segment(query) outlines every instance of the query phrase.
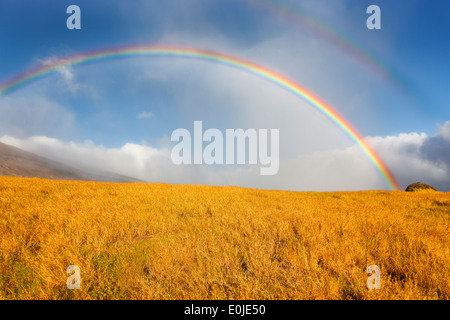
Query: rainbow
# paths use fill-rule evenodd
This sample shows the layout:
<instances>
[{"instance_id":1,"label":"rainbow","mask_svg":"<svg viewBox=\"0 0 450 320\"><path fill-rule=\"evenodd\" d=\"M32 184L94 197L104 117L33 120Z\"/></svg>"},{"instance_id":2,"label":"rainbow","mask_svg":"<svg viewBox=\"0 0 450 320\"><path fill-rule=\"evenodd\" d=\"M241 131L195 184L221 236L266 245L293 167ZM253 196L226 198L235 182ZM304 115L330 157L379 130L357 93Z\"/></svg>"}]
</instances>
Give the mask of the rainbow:
<instances>
[{"instance_id":1,"label":"rainbow","mask_svg":"<svg viewBox=\"0 0 450 320\"><path fill-rule=\"evenodd\" d=\"M334 26L329 25L327 22L308 12L304 9L298 6L294 7L287 4L278 2L275 0L249 0L249 3L256 7L261 9L292 23L306 29L340 50L348 56L353 58L375 74L381 79L387 81L407 98L411 98L415 95L416 90L409 80L396 71L379 57L369 50L361 43L354 40Z\"/></svg>"},{"instance_id":2,"label":"rainbow","mask_svg":"<svg viewBox=\"0 0 450 320\"><path fill-rule=\"evenodd\" d=\"M306 102L330 120L349 136L362 150L367 157L374 165L388 185L391 190L400 190L398 182L385 164L363 137L337 112L323 101L303 87L291 80L279 74L257 64L224 54L199 49L191 48L168 46L132 46L115 48L99 51L95 51L59 60L50 65L41 66L31 71L13 78L0 86L0 97L1 97L19 88L53 73L64 67L82 65L95 62L124 57L149 56L176 57L188 59L193 59L215 63L227 66L249 73L266 80L280 87Z\"/></svg>"}]
</instances>

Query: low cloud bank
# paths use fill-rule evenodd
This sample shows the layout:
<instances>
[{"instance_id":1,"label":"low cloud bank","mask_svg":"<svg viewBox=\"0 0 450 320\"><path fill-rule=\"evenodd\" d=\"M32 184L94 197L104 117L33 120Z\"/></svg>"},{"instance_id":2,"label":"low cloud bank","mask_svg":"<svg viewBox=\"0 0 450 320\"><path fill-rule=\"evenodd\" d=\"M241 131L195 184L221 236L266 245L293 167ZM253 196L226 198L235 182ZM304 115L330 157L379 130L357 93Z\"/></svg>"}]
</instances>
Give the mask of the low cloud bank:
<instances>
[{"instance_id":1,"label":"low cloud bank","mask_svg":"<svg viewBox=\"0 0 450 320\"><path fill-rule=\"evenodd\" d=\"M169 148L155 148L150 146L128 143L119 148L106 148L89 141L82 143L66 142L43 136L36 136L23 139L4 135L0 141L37 154L55 160L80 168L94 168L105 170L151 182L179 183L184 184L231 185L270 189L328 191L337 190L354 190L387 189L387 185L357 145L341 150L332 150L305 155L281 162L279 173L274 176L259 176L259 166L234 166L174 165L171 160ZM434 136L428 136L424 133L402 133L397 136L379 137L368 137L367 139L395 175L403 188L413 182L420 181L431 185L442 191L450 191L450 121L442 125Z\"/></svg>"}]
</instances>

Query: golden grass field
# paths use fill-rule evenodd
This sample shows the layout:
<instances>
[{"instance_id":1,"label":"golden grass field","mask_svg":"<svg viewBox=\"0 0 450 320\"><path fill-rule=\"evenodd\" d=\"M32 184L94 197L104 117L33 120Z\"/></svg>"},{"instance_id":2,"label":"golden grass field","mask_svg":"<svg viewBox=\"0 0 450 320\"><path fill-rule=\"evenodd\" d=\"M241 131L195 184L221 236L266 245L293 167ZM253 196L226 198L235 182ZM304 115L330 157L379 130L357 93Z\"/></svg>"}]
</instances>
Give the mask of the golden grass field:
<instances>
[{"instance_id":1,"label":"golden grass field","mask_svg":"<svg viewBox=\"0 0 450 320\"><path fill-rule=\"evenodd\" d=\"M242 188L133 183L129 184L57 181L32 178L0 177L0 299L450 299L450 193L434 192L394 192L378 191L356 192L302 192L268 191ZM69 275L65 272L69 265L78 265L81 270L81 290L69 290L65 284ZM374 264L381 268L381 290L368 290L366 268Z\"/></svg>"}]
</instances>

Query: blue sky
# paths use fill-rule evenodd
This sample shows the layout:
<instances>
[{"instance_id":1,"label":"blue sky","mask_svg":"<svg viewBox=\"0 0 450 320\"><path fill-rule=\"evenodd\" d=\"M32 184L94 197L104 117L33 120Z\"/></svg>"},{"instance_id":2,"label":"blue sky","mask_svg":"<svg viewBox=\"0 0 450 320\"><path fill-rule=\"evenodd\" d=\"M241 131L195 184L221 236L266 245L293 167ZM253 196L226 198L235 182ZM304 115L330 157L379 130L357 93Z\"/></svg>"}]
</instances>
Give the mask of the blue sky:
<instances>
[{"instance_id":1,"label":"blue sky","mask_svg":"<svg viewBox=\"0 0 450 320\"><path fill-rule=\"evenodd\" d=\"M124 1L107 0L71 1L24 1L0 0L0 83L39 65L84 52L112 47L139 44L171 44L205 49L225 53L255 62L289 77L313 92L335 108L363 135L381 140L375 143L403 184L410 179L428 179L445 188L450 188L447 162L442 160L442 154L430 160L421 149L429 139L446 135L446 122L450 120L449 96L450 88L450 2L435 0L358 1L342 0L268 1L250 0ZM6 142L64 161L61 146L121 150L128 144L151 148L157 153L170 148L170 132L179 127L191 128L194 120L203 120L206 126L220 128L280 128L281 160L304 163L298 177L303 177L311 164L304 157L340 158L327 153L344 151L359 159L352 142L341 131L302 102L257 78L222 66L196 61L161 58L135 58L109 61L81 67L69 68L0 98L0 136ZM191 176L202 176L193 171L180 180L149 174L147 180L153 181L243 185L302 190L313 184L316 190L385 188L383 184L365 164L361 170L370 172L355 184L328 183L326 178L304 179L304 184L288 181L290 174L281 172L277 179L262 181L260 177L234 181L234 175L210 178L217 174L204 167L204 179L192 180ZM397 78L388 81L348 51L326 37L310 28L302 20L302 15L311 17L321 25L331 28L375 57ZM382 15L382 30L366 29L366 8L372 4L380 5ZM72 4L80 5L82 30L66 29L66 8ZM401 159L409 157L413 149L418 158L409 168L416 172L411 176L398 166ZM32 137L44 137L60 143L50 148ZM345 171L338 163L324 162L330 172ZM123 174L142 175L142 169L133 171L121 169ZM395 151L388 137L396 137ZM110 170L119 168L111 164ZM152 116L138 117L144 113Z\"/></svg>"}]
</instances>

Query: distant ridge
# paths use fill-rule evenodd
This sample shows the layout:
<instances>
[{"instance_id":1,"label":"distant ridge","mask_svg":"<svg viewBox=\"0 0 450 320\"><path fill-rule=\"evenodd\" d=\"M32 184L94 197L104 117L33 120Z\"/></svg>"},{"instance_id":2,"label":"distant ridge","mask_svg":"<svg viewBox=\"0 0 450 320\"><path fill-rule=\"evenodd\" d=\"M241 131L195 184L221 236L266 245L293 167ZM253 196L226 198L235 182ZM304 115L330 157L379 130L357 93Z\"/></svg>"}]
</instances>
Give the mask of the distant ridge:
<instances>
[{"instance_id":1,"label":"distant ridge","mask_svg":"<svg viewBox=\"0 0 450 320\"><path fill-rule=\"evenodd\" d=\"M58 180L75 180L90 181L113 182L144 182L137 179L113 173L106 172L98 173L89 173L37 155L6 144L0 143L0 176L29 177L34 177Z\"/></svg>"}]
</instances>

